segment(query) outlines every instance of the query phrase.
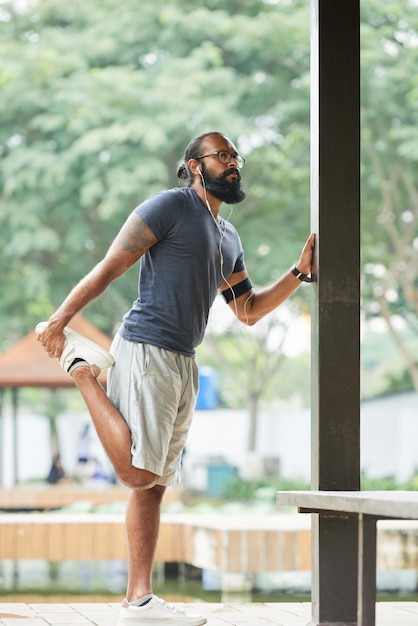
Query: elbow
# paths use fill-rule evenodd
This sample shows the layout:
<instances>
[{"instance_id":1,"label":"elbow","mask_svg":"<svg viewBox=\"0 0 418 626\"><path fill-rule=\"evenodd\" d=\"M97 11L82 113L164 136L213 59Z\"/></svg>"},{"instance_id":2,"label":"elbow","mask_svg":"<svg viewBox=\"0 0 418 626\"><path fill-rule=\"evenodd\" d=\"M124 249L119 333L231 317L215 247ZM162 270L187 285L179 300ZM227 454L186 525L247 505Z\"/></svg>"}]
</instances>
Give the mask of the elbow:
<instances>
[{"instance_id":1,"label":"elbow","mask_svg":"<svg viewBox=\"0 0 418 626\"><path fill-rule=\"evenodd\" d=\"M248 326L253 326L264 316L264 312L257 311L258 307L254 306L255 302L255 294L253 291L245 301L243 308L238 316L241 322Z\"/></svg>"},{"instance_id":2,"label":"elbow","mask_svg":"<svg viewBox=\"0 0 418 626\"><path fill-rule=\"evenodd\" d=\"M240 318L240 321L245 324L245 325L250 327L253 326L265 316L262 314L257 314L253 312L247 312L245 315Z\"/></svg>"},{"instance_id":3,"label":"elbow","mask_svg":"<svg viewBox=\"0 0 418 626\"><path fill-rule=\"evenodd\" d=\"M251 317L250 316L245 319L241 321L244 321L246 325L250 327L255 325L259 320L259 318Z\"/></svg>"}]
</instances>

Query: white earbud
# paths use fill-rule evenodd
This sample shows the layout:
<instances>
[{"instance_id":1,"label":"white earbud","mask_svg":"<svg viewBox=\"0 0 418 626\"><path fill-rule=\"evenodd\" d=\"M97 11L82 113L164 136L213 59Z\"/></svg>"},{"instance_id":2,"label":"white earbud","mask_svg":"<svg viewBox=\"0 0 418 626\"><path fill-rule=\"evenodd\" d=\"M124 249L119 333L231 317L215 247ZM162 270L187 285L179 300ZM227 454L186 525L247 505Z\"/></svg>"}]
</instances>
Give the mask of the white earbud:
<instances>
[{"instance_id":1,"label":"white earbud","mask_svg":"<svg viewBox=\"0 0 418 626\"><path fill-rule=\"evenodd\" d=\"M197 170L202 177L202 173L199 165L197 168Z\"/></svg>"}]
</instances>

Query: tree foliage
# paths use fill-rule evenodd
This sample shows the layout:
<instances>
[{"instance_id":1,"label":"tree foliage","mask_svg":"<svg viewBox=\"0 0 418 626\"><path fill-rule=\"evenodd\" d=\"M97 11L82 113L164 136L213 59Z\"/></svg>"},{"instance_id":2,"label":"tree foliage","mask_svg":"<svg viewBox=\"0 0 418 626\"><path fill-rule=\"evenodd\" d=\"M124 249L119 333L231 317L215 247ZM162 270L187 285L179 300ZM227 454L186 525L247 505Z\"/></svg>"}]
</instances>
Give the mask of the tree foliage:
<instances>
[{"instance_id":1,"label":"tree foliage","mask_svg":"<svg viewBox=\"0 0 418 626\"><path fill-rule=\"evenodd\" d=\"M227 407L244 406L248 409L249 417L249 432L247 446L248 452L253 452L257 449L256 432L257 420L262 401L266 402L276 396L278 384L281 374L281 367L286 358L283 352L283 347L289 323L288 319L276 313L266 317L253 327L243 327L236 329L233 323L226 332L220 334L213 332L208 334L204 343L199 350L198 355L203 357L205 362L222 371L222 380L218 380L218 390L222 401Z\"/></svg>"},{"instance_id":2,"label":"tree foliage","mask_svg":"<svg viewBox=\"0 0 418 626\"><path fill-rule=\"evenodd\" d=\"M192 3L181 0L103 0L99 3L53 0L31 0L23 3L12 0L0 4L0 254L2 271L0 277L0 350L5 348L52 311L73 286L101 257L130 211L146 197L160 189L176 185L175 170L185 146L193 136L211 129L223 130L236 141L247 162L244 173L248 194L244 204L236 206L231 217L243 240L248 268L255 285L268 283L293 262L308 231L309 195L309 4L303 0L196 0ZM383 317L418 389L417 360L393 321L400 318L410 331L416 331L418 271L418 81L416 72L418 49L418 0L362 0L362 201L363 309L366 315ZM137 268L133 268L89 308L88 315L103 331L111 333L136 294Z\"/></svg>"},{"instance_id":3,"label":"tree foliage","mask_svg":"<svg viewBox=\"0 0 418 626\"><path fill-rule=\"evenodd\" d=\"M401 4L389 1L368 0L362 3L362 154L363 181L362 204L362 234L364 269L363 306L366 315L383 317L391 335L402 354L414 387L418 390L418 363L412 343L404 341L402 331L405 327L417 334L418 300L417 296L418 276L418 84L415 68L418 61L418 19L417 2L413 0ZM396 319L401 319L403 324L396 324Z\"/></svg>"},{"instance_id":4,"label":"tree foliage","mask_svg":"<svg viewBox=\"0 0 418 626\"><path fill-rule=\"evenodd\" d=\"M217 128L232 136L249 159L246 178L250 200L232 216L246 241L249 266L253 265L255 282L264 280L290 263L308 231L307 185L308 157L307 115L308 19L302 0L281 5L252 1L230 3L174 0L168 3L153 0L91 3L40 0L22 5L11 1L1 4L0 52L3 62L0 71L1 158L0 171L0 243L2 263L0 316L3 330L2 343L13 338L12 331L31 329L36 321L47 316L81 277L99 260L130 211L146 197L162 188L178 184L174 174L185 145L195 134ZM110 332L135 296L137 267L91 306L90 317L104 330ZM265 250L274 252L267 261Z\"/></svg>"}]
</instances>

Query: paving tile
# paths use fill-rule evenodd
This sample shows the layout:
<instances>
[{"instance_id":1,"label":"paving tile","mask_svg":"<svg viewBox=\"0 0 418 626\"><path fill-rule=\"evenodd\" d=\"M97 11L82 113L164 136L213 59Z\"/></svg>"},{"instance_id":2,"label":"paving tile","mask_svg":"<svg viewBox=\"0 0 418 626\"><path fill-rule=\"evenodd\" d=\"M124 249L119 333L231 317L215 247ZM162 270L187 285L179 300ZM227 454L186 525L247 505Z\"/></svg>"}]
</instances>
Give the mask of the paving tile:
<instances>
[{"instance_id":1,"label":"paving tile","mask_svg":"<svg viewBox=\"0 0 418 626\"><path fill-rule=\"evenodd\" d=\"M50 625L79 624L89 624L89 619L68 604L60 603L58 604L31 604L30 607Z\"/></svg>"},{"instance_id":2,"label":"paving tile","mask_svg":"<svg viewBox=\"0 0 418 626\"><path fill-rule=\"evenodd\" d=\"M381 602L376 604L376 626L417 626L418 622L418 603L385 603Z\"/></svg>"},{"instance_id":3,"label":"paving tile","mask_svg":"<svg viewBox=\"0 0 418 626\"><path fill-rule=\"evenodd\" d=\"M116 625L121 603L99 603L36 603L32 604L16 603L0 603L0 626L112 626ZM310 619L311 611L310 603L267 603L236 604L224 603L174 603L183 609L203 614L208 619L207 626L306 626ZM418 602L399 603L378 603L376 609L377 620L375 626L418 626Z\"/></svg>"},{"instance_id":4,"label":"paving tile","mask_svg":"<svg viewBox=\"0 0 418 626\"><path fill-rule=\"evenodd\" d=\"M0 618L0 622L1 626L46 626L47 622L40 617L27 617L22 619L18 618L9 618Z\"/></svg>"},{"instance_id":5,"label":"paving tile","mask_svg":"<svg viewBox=\"0 0 418 626\"><path fill-rule=\"evenodd\" d=\"M70 613L74 611L69 604L65 603L32 603L27 605L34 610L38 614L64 613Z\"/></svg>"},{"instance_id":6,"label":"paving tile","mask_svg":"<svg viewBox=\"0 0 418 626\"><path fill-rule=\"evenodd\" d=\"M22 603L0 603L0 617L5 614L9 614L18 615L26 617L36 615L36 613L28 604Z\"/></svg>"}]
</instances>

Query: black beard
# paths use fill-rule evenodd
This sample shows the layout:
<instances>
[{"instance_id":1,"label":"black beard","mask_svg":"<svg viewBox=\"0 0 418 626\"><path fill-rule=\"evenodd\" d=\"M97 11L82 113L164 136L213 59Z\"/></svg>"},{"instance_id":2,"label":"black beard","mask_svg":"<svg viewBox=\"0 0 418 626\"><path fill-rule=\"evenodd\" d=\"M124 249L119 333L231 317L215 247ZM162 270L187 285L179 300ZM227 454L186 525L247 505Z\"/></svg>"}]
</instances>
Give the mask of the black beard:
<instances>
[{"instance_id":1,"label":"black beard","mask_svg":"<svg viewBox=\"0 0 418 626\"><path fill-rule=\"evenodd\" d=\"M239 171L235 168L230 168L218 177L212 176L203 164L204 183L206 188L206 191L218 199L227 204L235 204L245 200L246 194L241 185L241 177ZM226 177L233 173L238 173L238 178L230 182L226 181Z\"/></svg>"}]
</instances>

